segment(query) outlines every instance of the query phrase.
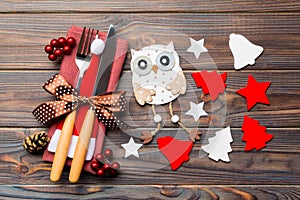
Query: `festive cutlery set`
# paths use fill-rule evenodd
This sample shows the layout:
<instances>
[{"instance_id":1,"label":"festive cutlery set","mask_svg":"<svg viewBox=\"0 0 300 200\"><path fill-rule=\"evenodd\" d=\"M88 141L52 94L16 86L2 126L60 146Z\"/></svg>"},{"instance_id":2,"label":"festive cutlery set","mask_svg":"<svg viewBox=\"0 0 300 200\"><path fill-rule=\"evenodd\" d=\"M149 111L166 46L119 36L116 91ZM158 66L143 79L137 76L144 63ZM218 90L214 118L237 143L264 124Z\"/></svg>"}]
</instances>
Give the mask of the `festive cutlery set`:
<instances>
[{"instance_id":1,"label":"festive cutlery set","mask_svg":"<svg viewBox=\"0 0 300 200\"><path fill-rule=\"evenodd\" d=\"M103 136L105 133L105 127L112 129L121 124L113 112L123 111L126 107L125 92L121 91L113 92L116 86L117 80L121 71L127 50L127 42L122 40L117 41L115 30L111 24L107 34L96 31L96 35L92 29L72 27L68 33L78 39L78 32L82 31L75 56L75 52L70 57L65 56L62 64L60 73L51 78L44 87L47 91L56 96L57 100L55 101L43 103L32 112L42 124L48 124L55 119L62 115L66 115L66 118L56 124L51 125L49 132L51 139L48 150L54 150L54 156L49 156L50 152L44 154L45 160L49 159L53 162L50 177L51 181L59 181L65 164L71 165L69 179L70 182L77 182L83 167L90 168L92 164L85 162L86 158L91 162L96 147L98 147L97 152L102 152L102 144L96 144L97 135L99 135L98 141L103 143ZM67 157L73 158L71 164ZM117 51L117 45L122 46ZM95 115L99 120L95 121ZM57 129L61 125L61 130Z\"/></svg>"},{"instance_id":2,"label":"festive cutlery set","mask_svg":"<svg viewBox=\"0 0 300 200\"><path fill-rule=\"evenodd\" d=\"M83 170L102 176L115 176L120 167L120 163L112 161L113 154L110 149L103 150L104 137L107 129L123 128L125 124L118 118L118 114L125 111L127 104L124 91L115 91L128 49L128 42L116 37L116 32L112 24L106 33L89 28L83 28L72 26L67 33L67 39L59 38L57 42L52 40L45 48L51 61L63 56L60 73L55 75L45 83L44 89L55 97L55 100L43 103L33 110L33 114L40 123L50 125L48 134L51 139L43 155L43 160L53 162L49 180L56 182L60 180L65 165L70 166L69 181L73 183L77 182ZM143 145L151 142L156 134L161 131L163 117L155 111L155 106L169 104L170 119L172 123L179 126L188 133L188 140L183 140L168 136L157 138L158 149L167 160L172 170L176 170L185 162L189 160L189 155L195 142L199 141L202 133L196 129L189 129L183 125L179 115L175 114L171 103L180 96L185 94L187 87L185 76L180 66L180 60L172 41L166 45L154 44L146 46L139 50L131 50L132 87L137 103L141 105L151 104L153 113L153 120L158 127L153 131L141 131L140 138L144 144L137 144L131 137L129 143L120 145L125 149L125 158L132 156L139 157L138 151ZM253 65L256 59L262 52L262 48L253 44L241 35L231 34L229 45L234 56L235 68L240 69L249 64ZM210 95L210 101L214 101L225 91L227 74L218 74L216 70L211 72L204 71L191 73L197 87L202 88L203 95ZM202 151L208 153L208 157L216 161L221 160L229 163L228 153L232 151L229 143L233 142L229 126L216 132L216 136L208 139L209 144L202 146ZM247 134L243 139L247 144L246 152L253 149L260 150L273 136L265 132L265 127L259 125L258 121L246 116L242 130ZM30 152L35 152L33 146L45 145L49 140L44 133L40 135L35 135L28 139L24 140L24 146ZM204 101L198 104L190 102L190 110L184 114L193 117L196 122L202 117L207 117L208 113L203 110ZM197 41L190 38L191 45L187 50L198 59L201 53L209 51L204 47L204 39ZM246 87L236 92L246 98L249 104L247 95L252 95L251 102L252 106L249 110L257 103L268 104L268 99L262 102L262 98L251 92ZM258 130L260 132L253 137L250 133ZM37 143L29 144L35 139L41 139ZM267 87L259 94L265 95ZM257 140L263 140L257 145ZM69 51L73 47L76 51Z\"/></svg>"}]
</instances>

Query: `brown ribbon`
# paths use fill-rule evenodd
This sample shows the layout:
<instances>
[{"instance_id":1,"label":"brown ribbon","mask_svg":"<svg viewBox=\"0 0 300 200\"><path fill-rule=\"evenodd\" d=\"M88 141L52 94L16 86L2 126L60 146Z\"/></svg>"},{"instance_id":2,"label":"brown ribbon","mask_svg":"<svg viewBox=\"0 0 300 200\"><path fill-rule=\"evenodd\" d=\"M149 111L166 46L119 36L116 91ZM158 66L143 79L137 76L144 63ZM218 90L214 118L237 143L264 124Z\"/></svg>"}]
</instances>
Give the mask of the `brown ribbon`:
<instances>
[{"instance_id":1,"label":"brown ribbon","mask_svg":"<svg viewBox=\"0 0 300 200\"><path fill-rule=\"evenodd\" d=\"M121 112L123 112L126 108L126 104L125 91L121 91L111 92L91 97L79 96L71 84L68 83L64 77L59 74L57 74L51 78L47 81L43 87L44 89L57 98L55 101L51 101L43 103L33 110L33 114L39 122L43 124L47 124L51 121L56 118L72 111L80 105L84 104L88 104L94 108L97 118L106 126L110 129L114 129L118 126L124 125L118 118L115 114Z\"/></svg>"}]
</instances>

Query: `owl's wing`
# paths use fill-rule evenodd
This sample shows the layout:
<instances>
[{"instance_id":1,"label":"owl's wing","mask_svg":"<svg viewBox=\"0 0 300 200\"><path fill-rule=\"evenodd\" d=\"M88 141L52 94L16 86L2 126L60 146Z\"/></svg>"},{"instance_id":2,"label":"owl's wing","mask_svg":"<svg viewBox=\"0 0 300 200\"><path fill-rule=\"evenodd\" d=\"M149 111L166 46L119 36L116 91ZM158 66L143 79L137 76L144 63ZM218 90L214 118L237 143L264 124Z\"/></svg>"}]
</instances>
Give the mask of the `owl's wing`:
<instances>
[{"instance_id":1,"label":"owl's wing","mask_svg":"<svg viewBox=\"0 0 300 200\"><path fill-rule=\"evenodd\" d=\"M156 94L155 90L151 89L148 89L141 87L141 85L137 83L134 83L133 88L134 86L133 90L134 88L134 94L137 101L140 105L144 105L146 103L152 102L152 96Z\"/></svg>"},{"instance_id":2,"label":"owl's wing","mask_svg":"<svg viewBox=\"0 0 300 200\"><path fill-rule=\"evenodd\" d=\"M176 76L176 78L167 85L167 90L170 90L171 91L173 95L177 95L178 93L183 94L186 92L186 80L184 75L182 71L179 71Z\"/></svg>"}]
</instances>

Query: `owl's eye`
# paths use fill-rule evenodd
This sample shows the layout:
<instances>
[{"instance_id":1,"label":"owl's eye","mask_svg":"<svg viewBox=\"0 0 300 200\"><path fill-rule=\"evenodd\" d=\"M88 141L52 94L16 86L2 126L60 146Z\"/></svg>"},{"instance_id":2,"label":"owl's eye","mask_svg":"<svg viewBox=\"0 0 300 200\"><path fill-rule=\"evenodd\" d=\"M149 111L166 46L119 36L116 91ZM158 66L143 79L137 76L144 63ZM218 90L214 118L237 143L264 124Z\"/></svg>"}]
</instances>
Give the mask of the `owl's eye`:
<instances>
[{"instance_id":1,"label":"owl's eye","mask_svg":"<svg viewBox=\"0 0 300 200\"><path fill-rule=\"evenodd\" d=\"M139 75L145 75L151 72L152 68L152 64L151 60L147 57L143 56L139 56L141 57L136 58L133 63L133 68L134 72L138 74Z\"/></svg>"},{"instance_id":2,"label":"owl's eye","mask_svg":"<svg viewBox=\"0 0 300 200\"><path fill-rule=\"evenodd\" d=\"M169 70L173 68L175 64L175 60L174 55L166 51L164 52L162 52L157 56L156 61L157 65L159 69L165 71Z\"/></svg>"},{"instance_id":3,"label":"owl's eye","mask_svg":"<svg viewBox=\"0 0 300 200\"><path fill-rule=\"evenodd\" d=\"M137 62L139 63L137 63L139 68L143 70L147 68L148 64L146 60L142 59Z\"/></svg>"}]
</instances>

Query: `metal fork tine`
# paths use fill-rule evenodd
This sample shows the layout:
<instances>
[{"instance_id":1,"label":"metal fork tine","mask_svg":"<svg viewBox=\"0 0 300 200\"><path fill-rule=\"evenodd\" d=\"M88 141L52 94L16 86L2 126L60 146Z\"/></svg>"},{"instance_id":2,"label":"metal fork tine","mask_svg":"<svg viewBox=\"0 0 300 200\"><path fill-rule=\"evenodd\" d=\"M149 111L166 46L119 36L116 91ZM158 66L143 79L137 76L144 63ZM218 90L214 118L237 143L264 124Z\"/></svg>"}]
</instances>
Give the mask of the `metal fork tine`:
<instances>
[{"instance_id":1,"label":"metal fork tine","mask_svg":"<svg viewBox=\"0 0 300 200\"><path fill-rule=\"evenodd\" d=\"M94 30L94 29L93 27L91 34L90 40L89 41L89 45L87 51L87 55L91 54L90 53L90 48L92 41Z\"/></svg>"},{"instance_id":2,"label":"metal fork tine","mask_svg":"<svg viewBox=\"0 0 300 200\"><path fill-rule=\"evenodd\" d=\"M80 41L77 49L77 55L80 56L81 56L81 55L83 44L85 37L86 28L85 26L81 35Z\"/></svg>"},{"instance_id":3,"label":"metal fork tine","mask_svg":"<svg viewBox=\"0 0 300 200\"><path fill-rule=\"evenodd\" d=\"M89 48L89 44L90 32L91 28L89 28L88 31L87 36L85 40L85 45L84 46L83 53L82 53L85 58L87 55L88 50Z\"/></svg>"}]
</instances>

